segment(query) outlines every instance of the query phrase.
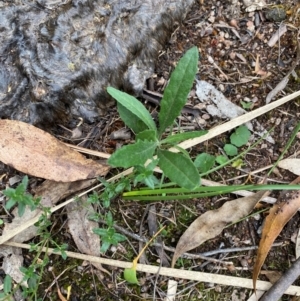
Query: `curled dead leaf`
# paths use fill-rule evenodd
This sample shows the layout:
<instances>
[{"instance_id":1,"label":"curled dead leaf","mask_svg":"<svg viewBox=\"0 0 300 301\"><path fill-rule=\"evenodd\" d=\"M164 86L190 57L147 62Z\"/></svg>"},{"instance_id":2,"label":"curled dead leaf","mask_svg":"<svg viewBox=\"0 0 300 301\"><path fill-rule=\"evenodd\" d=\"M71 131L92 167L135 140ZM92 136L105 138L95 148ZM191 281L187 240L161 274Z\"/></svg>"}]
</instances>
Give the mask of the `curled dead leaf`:
<instances>
[{"instance_id":1,"label":"curled dead leaf","mask_svg":"<svg viewBox=\"0 0 300 301\"><path fill-rule=\"evenodd\" d=\"M200 245L207 240L215 237L220 234L226 225L230 223L235 222L249 214L257 203L266 193L265 191L259 191L253 195L246 197L241 198L231 201L227 202L220 208L216 210L211 210L206 212L199 217L192 223L181 237L178 242L176 248L172 261L172 267L174 267L176 261L183 253L195 248Z\"/></svg>"},{"instance_id":2,"label":"curled dead leaf","mask_svg":"<svg viewBox=\"0 0 300 301\"><path fill-rule=\"evenodd\" d=\"M253 286L256 290L256 281L260 272L261 268L272 245L275 240L282 230L286 224L294 215L300 207L300 193L299 189L294 191L285 191L281 193L278 203L273 206L270 210L269 214L266 218L259 246L256 260L253 271Z\"/></svg>"},{"instance_id":3,"label":"curled dead leaf","mask_svg":"<svg viewBox=\"0 0 300 301\"><path fill-rule=\"evenodd\" d=\"M60 182L71 182L79 180L93 178L104 175L109 171L109 166L103 165L91 160L87 159L82 155L68 147L48 133L29 124L14 120L0 120L0 160L4 163L26 174Z\"/></svg>"}]
</instances>

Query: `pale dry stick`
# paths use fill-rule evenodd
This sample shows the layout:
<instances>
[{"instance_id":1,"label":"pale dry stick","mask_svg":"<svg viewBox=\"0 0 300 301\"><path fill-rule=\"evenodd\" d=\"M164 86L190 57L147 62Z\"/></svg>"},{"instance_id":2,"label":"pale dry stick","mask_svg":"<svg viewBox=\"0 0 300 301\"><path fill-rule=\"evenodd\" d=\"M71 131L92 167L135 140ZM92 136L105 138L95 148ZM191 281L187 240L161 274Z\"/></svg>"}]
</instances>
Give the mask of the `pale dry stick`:
<instances>
[{"instance_id":1,"label":"pale dry stick","mask_svg":"<svg viewBox=\"0 0 300 301\"><path fill-rule=\"evenodd\" d=\"M169 279L168 282L167 294L165 298L164 297L164 301L175 301L176 294L177 290L177 286L178 282L171 279Z\"/></svg>"},{"instance_id":2,"label":"pale dry stick","mask_svg":"<svg viewBox=\"0 0 300 301\"><path fill-rule=\"evenodd\" d=\"M237 247L221 249L218 249L198 254L187 253L183 253L181 256L182 258L193 259L199 259L208 261L225 265L231 265L234 263L233 262L221 260L210 257L209 256L225 253L241 252L258 249L258 246L246 246L244 247ZM114 225L113 227L121 233L136 240L144 243L148 243L147 239L141 236L131 232L122 227L115 224ZM152 243L152 246L156 246L161 247L165 250L174 253L176 248L168 246L164 244L158 243ZM276 242L272 244L272 248L273 247L283 246L283 242ZM107 224L104 220L99 220L100 223Z\"/></svg>"},{"instance_id":3,"label":"pale dry stick","mask_svg":"<svg viewBox=\"0 0 300 301\"><path fill-rule=\"evenodd\" d=\"M213 138L221 134L233 129L270 111L299 96L300 96L300 91L298 91L286 96L255 110L240 116L229 121L228 122L214 128L210 129L207 134L197 138L187 140L179 144L178 146L184 149L186 149ZM175 148L170 149L174 152L179 152L179 150Z\"/></svg>"},{"instance_id":4,"label":"pale dry stick","mask_svg":"<svg viewBox=\"0 0 300 301\"><path fill-rule=\"evenodd\" d=\"M293 99L300 96L300 91L297 91L278 100L268 104L260 108L231 120L226 123L216 127L210 130L207 134L197 138L187 140L179 144L179 148L174 148L169 149L174 152L178 152L180 147L184 149L187 149L208 140L213 138L223 133L233 129L263 114ZM0 237L0 245L9 240L16 235L20 233L29 227L35 224L39 219L42 213L23 224L22 226L11 231L5 235ZM130 168L115 176L109 179L108 181L113 181L120 178L122 176L131 174L134 168ZM72 198L59 205L52 208L50 213L52 213L63 207L68 204L74 201L75 198ZM100 184L80 194L79 193L79 197L83 196L97 188L103 186Z\"/></svg>"},{"instance_id":5,"label":"pale dry stick","mask_svg":"<svg viewBox=\"0 0 300 301\"><path fill-rule=\"evenodd\" d=\"M138 264L137 267L137 271L146 273L157 274L159 270L160 275L176 278L185 279L204 282L214 283L222 285L240 287L249 289L253 289L253 284L252 279L242 278L238 277L215 274L205 273L197 271L192 271L169 268L150 265ZM88 261L116 267L121 268L132 268L132 262L127 262L104 258L82 254L66 251L66 255L69 257ZM256 286L257 290L267 291L273 286L270 282L258 280ZM290 286L284 293L289 295L293 295L300 296L300 286ZM8 242L4 244L25 249L30 249L31 245L12 242ZM49 254L53 254L62 255L58 250L58 252L51 248L43 248L40 250Z\"/></svg>"}]
</instances>

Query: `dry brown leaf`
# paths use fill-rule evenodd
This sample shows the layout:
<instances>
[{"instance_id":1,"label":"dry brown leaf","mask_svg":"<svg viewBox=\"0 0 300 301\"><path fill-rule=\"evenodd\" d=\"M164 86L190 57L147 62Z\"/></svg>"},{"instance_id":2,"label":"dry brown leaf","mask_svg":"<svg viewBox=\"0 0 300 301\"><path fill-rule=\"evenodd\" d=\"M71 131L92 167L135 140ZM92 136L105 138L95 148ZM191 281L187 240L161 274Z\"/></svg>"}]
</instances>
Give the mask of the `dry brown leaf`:
<instances>
[{"instance_id":1,"label":"dry brown leaf","mask_svg":"<svg viewBox=\"0 0 300 301\"><path fill-rule=\"evenodd\" d=\"M266 217L261 239L259 245L257 256L253 271L253 286L256 290L256 281L260 272L261 268L270 249L273 243L283 228L286 224L294 215L300 207L300 193L299 189L294 191L285 191L280 194L279 202L272 207L268 216Z\"/></svg>"},{"instance_id":2,"label":"dry brown leaf","mask_svg":"<svg viewBox=\"0 0 300 301\"><path fill-rule=\"evenodd\" d=\"M273 285L275 283L282 277L282 273L279 271L275 271L263 270L260 272L263 276L264 274Z\"/></svg>"},{"instance_id":3,"label":"dry brown leaf","mask_svg":"<svg viewBox=\"0 0 300 301\"><path fill-rule=\"evenodd\" d=\"M21 249L9 246L0 246L0 257L4 256L3 257L2 268L5 274L11 276L13 280L17 283L21 283L24 277L23 273L20 271L20 267L24 266L23 265L24 258L23 258ZM23 282L22 284L26 286L28 282Z\"/></svg>"},{"instance_id":4,"label":"dry brown leaf","mask_svg":"<svg viewBox=\"0 0 300 301\"><path fill-rule=\"evenodd\" d=\"M284 159L279 162L278 165L281 168L288 170L296 175L300 176L300 159L294 158L290 158L292 159Z\"/></svg>"},{"instance_id":5,"label":"dry brown leaf","mask_svg":"<svg viewBox=\"0 0 300 301\"><path fill-rule=\"evenodd\" d=\"M89 216L93 214L94 212L92 205L86 202L86 197L82 197L79 201L71 203L66 206L68 217L68 224L69 230L77 247L79 251L85 254L96 256L100 256L100 236L93 233L93 229L99 227L98 223L90 220ZM109 272L102 267L100 263L92 263L96 268L109 274Z\"/></svg>"},{"instance_id":6,"label":"dry brown leaf","mask_svg":"<svg viewBox=\"0 0 300 301\"><path fill-rule=\"evenodd\" d=\"M87 159L82 155L68 147L48 133L29 124L14 120L0 120L0 160L4 163L24 173L43 178L60 182L71 182L84 179L94 178L101 175L105 175L108 171L109 167L98 163L92 160Z\"/></svg>"},{"instance_id":7,"label":"dry brown leaf","mask_svg":"<svg viewBox=\"0 0 300 301\"><path fill-rule=\"evenodd\" d=\"M246 197L241 198L231 201L227 202L220 208L216 210L211 210L205 213L199 217L194 221L180 238L175 251L172 261L172 267L174 267L175 263L180 256L185 252L197 247L207 240L215 237L220 234L226 225L230 223L235 222L249 214L260 199L265 195L266 191L259 191L253 195Z\"/></svg>"}]
</instances>

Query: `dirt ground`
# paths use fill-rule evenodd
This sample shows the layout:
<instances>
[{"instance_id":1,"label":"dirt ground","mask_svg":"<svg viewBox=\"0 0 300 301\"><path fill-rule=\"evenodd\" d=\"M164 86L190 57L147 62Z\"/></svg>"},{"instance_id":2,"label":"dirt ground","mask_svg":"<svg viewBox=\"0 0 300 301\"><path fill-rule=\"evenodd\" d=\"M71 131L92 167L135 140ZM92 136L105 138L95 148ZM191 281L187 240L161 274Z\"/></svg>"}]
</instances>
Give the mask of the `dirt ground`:
<instances>
[{"instance_id":1,"label":"dirt ground","mask_svg":"<svg viewBox=\"0 0 300 301\"><path fill-rule=\"evenodd\" d=\"M182 55L194 44L199 48L200 61L197 79L209 82L229 100L239 106L248 106L247 112L265 105L267 96L287 74L289 81L272 100L299 90L300 74L299 59L299 50L300 3L295 0L268 1L268 5L261 10L246 12L243 3L236 1L204 1L200 0L195 2L184 23L178 25L169 43L159 57L156 71L152 78L148 80L145 89L153 96L162 93L172 70ZM51 255L40 286L40 297L44 300L63 300L58 297L55 285L45 293L53 281L53 275L49 271L50 267L55 270L55 275L63 274L57 280L62 292L66 294L66 287L72 284L71 300L165 300L168 277L139 273L140 286L127 284L122 277L122 269L104 266L112 275L101 274L88 263L68 258L65 261L57 256ZM123 242L107 251L104 257L129 261L133 259L142 247L136 237L151 237L148 215L155 210L156 224L167 226L162 240L165 246L174 248L180 236L196 217L208 210L219 208L227 201L236 198L232 194L223 196L203 199L195 199L183 202L177 201L146 203L113 199L111 208L115 222L123 233L131 234L127 242ZM268 211L263 211L227 228L218 236L190 252L194 254L204 254L218 260L232 261L235 268L229 269L219 263L199 259L181 258L177 263L176 268L226 275L251 278L256 252L253 247L259 244L261 228ZM261 125L268 130L277 125L271 135L275 143L262 140L244 159L244 166L239 170L229 166L211 175L209 179L225 184L240 184L250 181L257 183L266 175L263 168L275 162L279 157L300 117L300 101L296 99L258 118ZM277 246L272 248L263 267L266 275L260 275L259 280L272 280L270 275L282 275L295 259L295 241L300 225L298 212L289 222L276 241ZM112 108L107 116L97 125L83 124L82 129L84 139L80 138L80 146L108 153L113 153L116 147L129 142L131 138L124 140L110 138L112 133L123 128L123 123L118 117L116 109ZM252 291L240 288L232 282L232 287L178 279L177 300L248 300ZM197 119L194 114L183 113L178 120L179 126L193 129L210 129L227 121L227 119L212 115L206 109L210 103L200 103L194 87L188 100L189 107L193 110L200 110ZM77 248L65 224L67 213L63 210L54 214L51 219L54 224L52 231L54 240L69 244L68 250L77 252ZM192 157L203 151L216 155L221 154L223 145L228 139L229 133L194 147L189 151ZM297 177L289 171L277 170L268 180L277 183L289 183ZM161 260L154 246L145 251L144 263L159 265ZM0 185L0 190L4 189L8 179L20 173L0 163L1 174L6 174ZM70 143L70 134L61 127L52 131L55 136L64 141ZM291 146L286 157L299 154L300 141L298 138ZM157 108L149 97L142 100L154 116ZM33 254L24 251L25 265L30 264ZM41 180L31 178L29 187L38 186ZM166 251L168 264L173 251ZM275 34L280 28L284 32L280 38ZM11 219L6 212L2 211L2 218ZM284 296L281 300L297 300L292 297ZM271 206L266 204L256 210L267 209ZM77 139L71 139L71 144L78 144ZM270 41L272 37L276 40L271 46ZM70 123L67 127L74 128L74 123ZM212 256L206 253L217 250ZM279 193L272 193L273 198Z\"/></svg>"}]
</instances>

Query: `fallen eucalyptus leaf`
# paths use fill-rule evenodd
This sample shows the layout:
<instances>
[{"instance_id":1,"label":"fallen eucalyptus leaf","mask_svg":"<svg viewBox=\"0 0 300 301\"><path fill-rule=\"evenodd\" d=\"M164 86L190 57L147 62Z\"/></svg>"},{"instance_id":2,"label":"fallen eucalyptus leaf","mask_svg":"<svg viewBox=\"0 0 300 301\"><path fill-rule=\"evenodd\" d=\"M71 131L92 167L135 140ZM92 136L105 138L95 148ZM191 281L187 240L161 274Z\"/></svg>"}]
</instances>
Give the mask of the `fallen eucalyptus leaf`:
<instances>
[{"instance_id":1,"label":"fallen eucalyptus leaf","mask_svg":"<svg viewBox=\"0 0 300 301\"><path fill-rule=\"evenodd\" d=\"M283 191L280 196L278 203L273 206L270 210L270 214L266 217L258 249L257 257L255 263L253 271L253 286L256 290L256 281L260 272L261 268L270 249L273 243L282 230L286 224L294 215L300 207L300 193L299 189L294 191Z\"/></svg>"},{"instance_id":2,"label":"fallen eucalyptus leaf","mask_svg":"<svg viewBox=\"0 0 300 301\"><path fill-rule=\"evenodd\" d=\"M93 233L93 229L99 227L98 223L91 220L88 218L95 212L91 204L86 203L86 196L75 202L73 202L66 205L67 212L68 218L68 227L71 234L76 245L80 252L89 255L96 256L100 256L100 236ZM109 274L99 263L92 263L96 268Z\"/></svg>"},{"instance_id":3,"label":"fallen eucalyptus leaf","mask_svg":"<svg viewBox=\"0 0 300 301\"><path fill-rule=\"evenodd\" d=\"M79 180L87 179L105 175L109 171L109 166L103 165L86 158L79 153L73 150L46 132L29 124L20 121L12 120L0 120L0 160L4 163L26 174L59 182L71 182Z\"/></svg>"},{"instance_id":4,"label":"fallen eucalyptus leaf","mask_svg":"<svg viewBox=\"0 0 300 301\"><path fill-rule=\"evenodd\" d=\"M188 228L181 237L178 242L172 261L172 266L173 268L178 258L184 253L199 246L204 242L219 235L227 224L237 221L242 218L248 215L253 209L259 200L263 197L266 192L264 191L259 191L253 195L246 197L227 202L220 208L216 210L212 210L208 211L197 218Z\"/></svg>"}]
</instances>

